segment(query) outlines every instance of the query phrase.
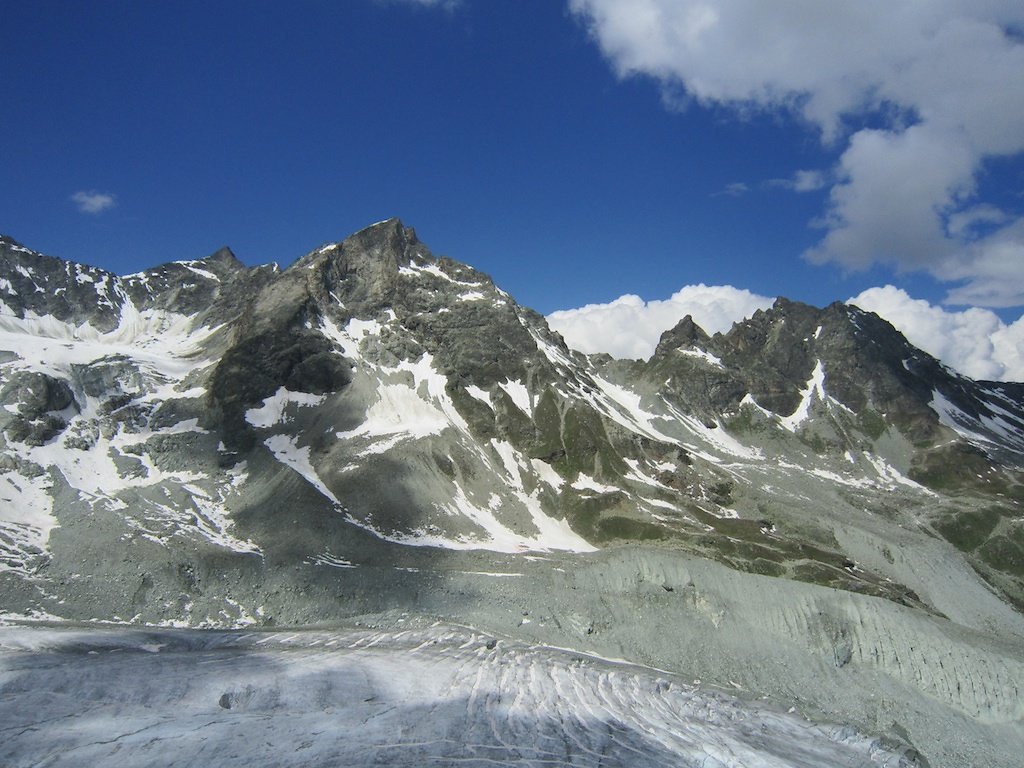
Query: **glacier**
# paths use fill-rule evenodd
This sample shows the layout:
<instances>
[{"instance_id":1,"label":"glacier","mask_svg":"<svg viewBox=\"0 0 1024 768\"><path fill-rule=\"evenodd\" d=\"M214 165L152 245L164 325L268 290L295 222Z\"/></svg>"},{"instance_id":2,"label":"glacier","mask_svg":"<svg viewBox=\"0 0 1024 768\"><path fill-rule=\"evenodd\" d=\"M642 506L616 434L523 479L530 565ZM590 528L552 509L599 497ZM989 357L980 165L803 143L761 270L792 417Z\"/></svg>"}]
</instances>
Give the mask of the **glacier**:
<instances>
[{"instance_id":1,"label":"glacier","mask_svg":"<svg viewBox=\"0 0 1024 768\"><path fill-rule=\"evenodd\" d=\"M44 764L53 768L114 764L124 768L148 766L361 766L535 766L539 768L728 768L736 765L751 768L893 768L916 765L916 752L896 743L863 735L848 726L812 722L795 710L767 701L750 701L652 669L578 652L522 644L464 628L439 625L398 630L346 628L270 632L0 627L0 763L10 768Z\"/></svg>"}]
</instances>

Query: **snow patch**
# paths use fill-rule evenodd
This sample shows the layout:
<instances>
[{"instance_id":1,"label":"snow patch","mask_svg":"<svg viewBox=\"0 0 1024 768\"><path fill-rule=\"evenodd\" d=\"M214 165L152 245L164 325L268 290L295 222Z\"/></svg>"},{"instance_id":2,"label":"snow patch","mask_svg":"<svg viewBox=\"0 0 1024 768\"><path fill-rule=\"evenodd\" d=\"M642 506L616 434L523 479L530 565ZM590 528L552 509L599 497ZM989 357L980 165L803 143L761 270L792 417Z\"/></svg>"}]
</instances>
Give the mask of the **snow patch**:
<instances>
[{"instance_id":1,"label":"snow patch","mask_svg":"<svg viewBox=\"0 0 1024 768\"><path fill-rule=\"evenodd\" d=\"M654 420L664 418L644 410L641 406L641 396L633 391L607 381L599 376L593 376L594 380L604 397L587 397L595 407L613 420L633 431L662 442L678 444L676 440L663 433L653 425Z\"/></svg>"},{"instance_id":2,"label":"snow patch","mask_svg":"<svg viewBox=\"0 0 1024 768\"><path fill-rule=\"evenodd\" d=\"M414 439L440 433L451 425L444 413L435 406L421 398L416 389L403 384L383 384L378 387L376 401L368 408L363 423L354 430L336 433L339 439L350 439L358 437L374 437L394 435L404 435Z\"/></svg>"},{"instance_id":3,"label":"snow patch","mask_svg":"<svg viewBox=\"0 0 1024 768\"><path fill-rule=\"evenodd\" d=\"M417 392L425 394L443 413L451 425L471 438L471 434L468 424L459 413L447 392L448 379L434 368L432 355L426 352L414 363L404 361L393 369L381 369L386 373L405 371L412 373Z\"/></svg>"},{"instance_id":4,"label":"snow patch","mask_svg":"<svg viewBox=\"0 0 1024 768\"><path fill-rule=\"evenodd\" d=\"M581 472L576 480L570 486L576 490L591 491L598 493L614 493L622 491L618 487L607 485L600 483L593 478Z\"/></svg>"},{"instance_id":5,"label":"snow patch","mask_svg":"<svg viewBox=\"0 0 1024 768\"><path fill-rule=\"evenodd\" d=\"M1018 449L1024 449L1024 429L1019 428L1020 418L990 400L985 402L986 407L993 412L994 416L981 415L980 418L975 418L964 412L937 390L934 390L930 406L939 416L940 423L952 429L967 440L975 443L996 444L1000 442L1006 443Z\"/></svg>"},{"instance_id":6,"label":"snow patch","mask_svg":"<svg viewBox=\"0 0 1024 768\"><path fill-rule=\"evenodd\" d=\"M369 531L384 540L409 546L428 547L457 550L484 550L508 553L519 553L533 551L566 550L576 552L589 552L597 550L573 531L564 520L555 520L534 509L530 509L534 524L540 522L539 533L533 537L527 537L514 532L502 524L495 515L496 509L480 507L472 502L461 487L457 486L450 503L438 506L440 510L450 515L464 516L484 532L484 538L465 535L455 538L446 537L435 532L422 529L408 533L386 533L365 522L357 520L350 514L345 517L350 523Z\"/></svg>"},{"instance_id":7,"label":"snow patch","mask_svg":"<svg viewBox=\"0 0 1024 768\"><path fill-rule=\"evenodd\" d=\"M557 491L564 485L565 481L550 465L538 459L531 459L531 465L541 480Z\"/></svg>"},{"instance_id":8,"label":"snow patch","mask_svg":"<svg viewBox=\"0 0 1024 768\"><path fill-rule=\"evenodd\" d=\"M187 487L192 493L192 501L198 513L195 517L194 522L199 531L212 543L226 549L241 553L261 554L259 547L251 541L238 538L231 533L233 523L226 508L218 502L210 498L197 488L193 486Z\"/></svg>"},{"instance_id":9,"label":"snow patch","mask_svg":"<svg viewBox=\"0 0 1024 768\"><path fill-rule=\"evenodd\" d=\"M407 276L418 277L422 275L428 275L445 280L456 285L467 287L473 287L480 286L482 283L475 281L466 281L460 280L444 272L437 263L430 263L421 265L410 262L407 266L403 266L399 268L399 274ZM476 291L472 291L459 297L464 300L476 300L485 298L484 295Z\"/></svg>"},{"instance_id":10,"label":"snow patch","mask_svg":"<svg viewBox=\"0 0 1024 768\"><path fill-rule=\"evenodd\" d=\"M312 485L324 496L334 504L340 507L340 502L321 480L312 465L310 458L310 448L306 446L297 446L297 437L279 433L268 438L263 442L279 461L293 469Z\"/></svg>"},{"instance_id":11,"label":"snow patch","mask_svg":"<svg viewBox=\"0 0 1024 768\"><path fill-rule=\"evenodd\" d=\"M718 424L711 428L698 419L683 413L669 402L663 399L664 404L672 418L685 427L693 434L701 439L715 451L736 458L753 461L760 461L765 457L760 449L749 447L741 443ZM699 449L695 446L686 444L686 449L713 463L720 463L720 459Z\"/></svg>"},{"instance_id":12,"label":"snow patch","mask_svg":"<svg viewBox=\"0 0 1024 768\"><path fill-rule=\"evenodd\" d=\"M769 411L758 404L748 391L740 402L740 406L749 406L762 414L762 415L770 417L774 415Z\"/></svg>"},{"instance_id":13,"label":"snow patch","mask_svg":"<svg viewBox=\"0 0 1024 768\"><path fill-rule=\"evenodd\" d=\"M482 402L493 410L493 407L491 403L489 393L482 389L474 385L467 385L465 388L467 394Z\"/></svg>"},{"instance_id":14,"label":"snow patch","mask_svg":"<svg viewBox=\"0 0 1024 768\"><path fill-rule=\"evenodd\" d=\"M815 397L825 402L827 398L824 387L825 372L822 362L818 360L810 378L801 393L801 401L794 413L787 417L780 417L780 424L789 431L795 433L798 426L809 417L811 406Z\"/></svg>"},{"instance_id":15,"label":"snow patch","mask_svg":"<svg viewBox=\"0 0 1024 768\"><path fill-rule=\"evenodd\" d=\"M675 504L659 499L644 497L640 497L641 501L655 507L678 512L678 508Z\"/></svg>"},{"instance_id":16,"label":"snow patch","mask_svg":"<svg viewBox=\"0 0 1024 768\"><path fill-rule=\"evenodd\" d=\"M644 473L641 468L639 460L633 459L624 459L625 463L630 467L630 471L626 476L627 479L643 484L667 490L667 486L656 479Z\"/></svg>"},{"instance_id":17,"label":"snow patch","mask_svg":"<svg viewBox=\"0 0 1024 768\"><path fill-rule=\"evenodd\" d=\"M40 555L46 552L50 532L59 525L52 513L53 503L49 493L52 483L48 475L31 478L10 471L0 474L0 572L10 570L29 576L34 569L32 565Z\"/></svg>"},{"instance_id":18,"label":"snow patch","mask_svg":"<svg viewBox=\"0 0 1024 768\"><path fill-rule=\"evenodd\" d=\"M302 407L311 407L319 405L326 399L326 395L317 395L306 393L290 391L282 386L274 395L265 399L260 407L247 410L245 414L246 421L253 426L259 428L267 428L279 424L284 424L288 419L286 415L286 410L290 403Z\"/></svg>"},{"instance_id":19,"label":"snow patch","mask_svg":"<svg viewBox=\"0 0 1024 768\"><path fill-rule=\"evenodd\" d=\"M704 350L689 348L679 348L677 351L683 355L701 360L717 368L723 368L725 367L720 358Z\"/></svg>"},{"instance_id":20,"label":"snow patch","mask_svg":"<svg viewBox=\"0 0 1024 768\"><path fill-rule=\"evenodd\" d=\"M214 273L206 269L195 266L196 263L203 263L201 262L176 262L179 264L194 273L209 280L220 282L220 278Z\"/></svg>"},{"instance_id":21,"label":"snow patch","mask_svg":"<svg viewBox=\"0 0 1024 768\"><path fill-rule=\"evenodd\" d=\"M533 413L530 394L527 388L521 381L515 380L508 380L497 384L505 392L516 406L524 413L529 416Z\"/></svg>"},{"instance_id":22,"label":"snow patch","mask_svg":"<svg viewBox=\"0 0 1024 768\"><path fill-rule=\"evenodd\" d=\"M346 559L332 555L328 550L312 558L312 564L328 566L332 567L349 569L359 567Z\"/></svg>"},{"instance_id":23,"label":"snow patch","mask_svg":"<svg viewBox=\"0 0 1024 768\"><path fill-rule=\"evenodd\" d=\"M356 318L350 319L344 329L340 329L330 318L323 317L321 321L320 332L329 339L335 342L341 349L342 353L345 357L357 360L361 359L359 348L365 338L379 335L383 328L380 322L376 320L363 320Z\"/></svg>"},{"instance_id":24,"label":"snow patch","mask_svg":"<svg viewBox=\"0 0 1024 768\"><path fill-rule=\"evenodd\" d=\"M902 485L933 497L939 495L906 477L882 458L876 455L869 453L862 454L872 466L883 481L890 485Z\"/></svg>"},{"instance_id":25,"label":"snow patch","mask_svg":"<svg viewBox=\"0 0 1024 768\"><path fill-rule=\"evenodd\" d=\"M437 264L433 263L422 265L411 263L410 264L399 268L399 274L407 276L418 277L425 274L429 275L451 282L457 282L455 279L443 272Z\"/></svg>"}]
</instances>

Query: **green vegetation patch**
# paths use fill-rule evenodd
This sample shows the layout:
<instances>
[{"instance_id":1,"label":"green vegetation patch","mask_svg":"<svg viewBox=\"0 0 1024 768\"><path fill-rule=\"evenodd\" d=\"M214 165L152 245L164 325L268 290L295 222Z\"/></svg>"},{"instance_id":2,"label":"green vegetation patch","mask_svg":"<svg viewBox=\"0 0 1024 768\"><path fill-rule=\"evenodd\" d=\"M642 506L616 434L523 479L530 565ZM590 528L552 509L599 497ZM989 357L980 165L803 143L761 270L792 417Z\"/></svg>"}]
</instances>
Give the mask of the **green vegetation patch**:
<instances>
[{"instance_id":1,"label":"green vegetation patch","mask_svg":"<svg viewBox=\"0 0 1024 768\"><path fill-rule=\"evenodd\" d=\"M595 541L605 543L618 540L639 541L663 540L671 537L671 533L663 527L647 522L620 516L611 516L598 519L595 528Z\"/></svg>"},{"instance_id":2,"label":"green vegetation patch","mask_svg":"<svg viewBox=\"0 0 1024 768\"><path fill-rule=\"evenodd\" d=\"M977 510L968 510L956 513L936 523L934 527L945 539L962 551L969 552L981 546L993 532L1001 519L1001 515L998 509L990 507L985 509Z\"/></svg>"},{"instance_id":3,"label":"green vegetation patch","mask_svg":"<svg viewBox=\"0 0 1024 768\"><path fill-rule=\"evenodd\" d=\"M998 535L993 537L979 548L978 553L982 560L998 570L1020 577L1024 577L1024 548L1007 536Z\"/></svg>"},{"instance_id":4,"label":"green vegetation patch","mask_svg":"<svg viewBox=\"0 0 1024 768\"><path fill-rule=\"evenodd\" d=\"M566 454L560 462L563 475L568 477L580 472L607 477L622 476L628 468L608 440L603 424L597 412L587 408L571 408L565 413L562 442Z\"/></svg>"},{"instance_id":5,"label":"green vegetation patch","mask_svg":"<svg viewBox=\"0 0 1024 768\"><path fill-rule=\"evenodd\" d=\"M864 409L858 416L858 425L863 433L873 440L878 440L885 433L887 426L885 421L881 414L871 409Z\"/></svg>"},{"instance_id":6,"label":"green vegetation patch","mask_svg":"<svg viewBox=\"0 0 1024 768\"><path fill-rule=\"evenodd\" d=\"M989 459L978 450L970 446L959 444L931 450L919 456L908 473L911 479L934 490L946 493L965 490L980 489L992 494L1004 490L1000 481L998 488L993 483L999 478L993 478Z\"/></svg>"},{"instance_id":7,"label":"green vegetation patch","mask_svg":"<svg viewBox=\"0 0 1024 768\"><path fill-rule=\"evenodd\" d=\"M594 544L605 544L616 541L659 541L677 537L678 534L662 526L630 516L630 506L623 503L626 498L621 492L583 496L571 490L562 494L562 504L568 521L573 530Z\"/></svg>"},{"instance_id":8,"label":"green vegetation patch","mask_svg":"<svg viewBox=\"0 0 1024 768\"><path fill-rule=\"evenodd\" d=\"M534 427L534 437L530 452L531 457L552 463L565 468L564 458L566 453L562 443L562 421L555 394L552 389L548 388L541 395L534 409L533 421Z\"/></svg>"}]
</instances>

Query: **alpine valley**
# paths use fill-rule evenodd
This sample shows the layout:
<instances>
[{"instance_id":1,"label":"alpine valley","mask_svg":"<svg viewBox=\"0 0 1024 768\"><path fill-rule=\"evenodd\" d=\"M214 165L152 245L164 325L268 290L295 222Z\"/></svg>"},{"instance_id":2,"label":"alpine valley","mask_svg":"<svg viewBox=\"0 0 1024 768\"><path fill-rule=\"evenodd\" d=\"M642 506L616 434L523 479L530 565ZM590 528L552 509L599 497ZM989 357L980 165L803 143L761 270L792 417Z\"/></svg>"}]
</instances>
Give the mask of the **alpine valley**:
<instances>
[{"instance_id":1,"label":"alpine valley","mask_svg":"<svg viewBox=\"0 0 1024 768\"><path fill-rule=\"evenodd\" d=\"M0 765L133 765L927 766L1019 766L1024 743L1024 384L970 381L916 348L881 317L839 302L822 309L784 300L711 337L687 317L665 333L649 361L579 354L484 274L431 251L395 218L308 253L286 269L245 266L228 250L123 276L37 253L0 236L0 616Z\"/></svg>"}]
</instances>

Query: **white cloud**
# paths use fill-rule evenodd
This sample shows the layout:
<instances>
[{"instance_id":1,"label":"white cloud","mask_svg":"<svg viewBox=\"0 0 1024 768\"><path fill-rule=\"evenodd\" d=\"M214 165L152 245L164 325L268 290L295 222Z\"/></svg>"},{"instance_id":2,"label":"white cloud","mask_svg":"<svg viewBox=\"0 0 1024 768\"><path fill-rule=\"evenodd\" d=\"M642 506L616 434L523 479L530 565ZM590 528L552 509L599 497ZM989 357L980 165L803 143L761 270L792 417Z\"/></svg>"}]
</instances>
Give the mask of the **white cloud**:
<instances>
[{"instance_id":1,"label":"white cloud","mask_svg":"<svg viewBox=\"0 0 1024 768\"><path fill-rule=\"evenodd\" d=\"M730 106L740 112L753 109L784 110L819 128L823 142L840 150L827 209L819 222L826 230L820 242L805 255L812 261L859 269L881 262L902 270L924 270L943 280L959 282L949 299L998 306L1024 305L1024 219L1016 212L994 210L1001 222L979 233L961 228L963 214L978 208L976 181L985 159L1024 153L1024 42L1011 30L1024 28L1024 5L1017 0L939 0L895 3L890 0L821 3L792 0L568 0L571 11L581 19L620 76L647 75L660 80L669 99L681 90L698 103ZM811 190L826 177L794 176L792 189Z\"/></svg>"},{"instance_id":2,"label":"white cloud","mask_svg":"<svg viewBox=\"0 0 1024 768\"><path fill-rule=\"evenodd\" d=\"M654 300L646 302L636 295L627 294L607 304L592 304L576 309L556 311L547 317L549 325L564 337L568 345L585 353L606 352L617 358L646 359L653 353L661 334L688 314L692 315L695 322L710 334L728 330L734 323L750 316L758 309L766 309L772 305L772 299L730 286L710 286L699 284L684 287L666 300Z\"/></svg>"},{"instance_id":3,"label":"white cloud","mask_svg":"<svg viewBox=\"0 0 1024 768\"><path fill-rule=\"evenodd\" d=\"M712 197L724 196L735 197L739 197L745 194L749 191L749 185L743 182L733 182L728 184L721 190L712 194Z\"/></svg>"},{"instance_id":4,"label":"white cloud","mask_svg":"<svg viewBox=\"0 0 1024 768\"><path fill-rule=\"evenodd\" d=\"M771 179L765 182L765 186L787 189L799 192L809 192L821 190L828 185L828 179L824 172L817 170L797 170L791 178Z\"/></svg>"},{"instance_id":5,"label":"white cloud","mask_svg":"<svg viewBox=\"0 0 1024 768\"><path fill-rule=\"evenodd\" d=\"M116 195L109 193L103 193L95 191L77 191L69 197L76 205L80 212L91 214L98 214L116 205Z\"/></svg>"},{"instance_id":6,"label":"white cloud","mask_svg":"<svg viewBox=\"0 0 1024 768\"><path fill-rule=\"evenodd\" d=\"M387 5L408 5L424 7L435 7L442 8L446 10L452 10L460 4L462 0L378 0L379 3Z\"/></svg>"},{"instance_id":7,"label":"white cloud","mask_svg":"<svg viewBox=\"0 0 1024 768\"><path fill-rule=\"evenodd\" d=\"M868 289L847 301L882 316L905 335L910 342L963 374L976 379L1024 381L1024 317L1008 325L990 310L972 308L962 311L949 311L925 301L911 298L904 290L889 285Z\"/></svg>"},{"instance_id":8,"label":"white cloud","mask_svg":"<svg viewBox=\"0 0 1024 768\"><path fill-rule=\"evenodd\" d=\"M823 172L816 170L799 170L795 172L791 187L798 192L805 192L816 191L824 188L827 184L827 180L826 176Z\"/></svg>"},{"instance_id":9,"label":"white cloud","mask_svg":"<svg viewBox=\"0 0 1024 768\"><path fill-rule=\"evenodd\" d=\"M939 266L937 274L944 279L965 281L964 285L951 290L946 299L953 304L974 304L997 307L1010 307L1021 305L1021 283L1024 270L1024 219L1018 219L989 235L973 241L966 250L966 258L949 258Z\"/></svg>"}]
</instances>

